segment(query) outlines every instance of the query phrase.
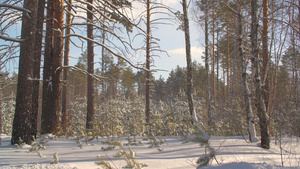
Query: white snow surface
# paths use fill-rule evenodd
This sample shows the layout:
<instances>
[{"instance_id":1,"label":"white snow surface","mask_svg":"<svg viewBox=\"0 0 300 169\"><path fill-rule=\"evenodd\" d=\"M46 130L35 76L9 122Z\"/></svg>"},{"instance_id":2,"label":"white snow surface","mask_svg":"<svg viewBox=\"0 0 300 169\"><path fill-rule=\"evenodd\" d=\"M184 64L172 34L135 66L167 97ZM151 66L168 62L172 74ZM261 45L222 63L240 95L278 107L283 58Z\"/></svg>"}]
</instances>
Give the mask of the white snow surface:
<instances>
[{"instance_id":1,"label":"white snow surface","mask_svg":"<svg viewBox=\"0 0 300 169\"><path fill-rule=\"evenodd\" d=\"M22 148L12 148L10 141L10 136L1 135L0 156L0 168L9 169L13 168L38 169L97 169L103 168L94 163L100 161L97 157L98 154L105 157L107 162L109 162L113 168L120 169L126 165L124 159L119 159L112 157L121 149L117 146L114 150L104 151L100 149L108 146L100 143L108 138L101 138L91 141L87 144L82 141L83 147L77 147L75 138L53 138L46 143L46 150L41 150L42 157L39 157L38 152L28 152L31 146L27 145ZM259 147L259 143L249 143L245 141L244 137L240 136L232 137L216 137L212 136L210 139L210 146L216 150L216 157L209 166L203 167L203 169L273 169L289 168L292 169L300 168L300 149L299 138L284 138L282 142L283 147L282 156L279 146L274 144L274 140L272 140L271 149L267 150ZM142 136L136 138L145 145L139 146L131 146L136 152L136 160L141 163L145 163L149 166L144 169L195 169L197 159L205 153L205 148L196 143L182 143L179 137L164 137L166 140L166 144L162 144L159 148L149 148L148 141L144 141ZM58 153L59 164L50 164L55 153ZM122 137L122 141L126 149L128 148L126 137ZM281 166L283 161L284 167ZM36 142L39 143L39 138Z\"/></svg>"}]
</instances>

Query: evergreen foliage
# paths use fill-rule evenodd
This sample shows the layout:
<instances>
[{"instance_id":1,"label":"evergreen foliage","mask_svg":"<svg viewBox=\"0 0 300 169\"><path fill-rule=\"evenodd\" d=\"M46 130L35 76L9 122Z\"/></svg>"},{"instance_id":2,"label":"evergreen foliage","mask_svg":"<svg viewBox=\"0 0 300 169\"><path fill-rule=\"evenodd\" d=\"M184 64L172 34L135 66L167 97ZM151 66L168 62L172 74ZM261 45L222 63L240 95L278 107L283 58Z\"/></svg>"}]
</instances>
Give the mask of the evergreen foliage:
<instances>
[{"instance_id":1,"label":"evergreen foliage","mask_svg":"<svg viewBox=\"0 0 300 169\"><path fill-rule=\"evenodd\" d=\"M12 127L14 114L15 108L15 100L11 99L9 100L1 103L2 105L1 104L2 112L1 110L2 125L2 129L1 133L4 134L8 135L10 136L12 132Z\"/></svg>"}]
</instances>

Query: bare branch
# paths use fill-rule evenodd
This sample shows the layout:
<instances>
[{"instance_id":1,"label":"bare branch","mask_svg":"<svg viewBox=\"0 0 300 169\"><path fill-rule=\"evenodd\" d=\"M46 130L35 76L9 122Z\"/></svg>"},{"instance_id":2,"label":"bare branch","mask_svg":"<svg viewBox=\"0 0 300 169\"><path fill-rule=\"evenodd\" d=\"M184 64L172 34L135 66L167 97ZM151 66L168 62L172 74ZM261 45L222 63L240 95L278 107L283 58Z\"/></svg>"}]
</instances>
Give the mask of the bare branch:
<instances>
[{"instance_id":1,"label":"bare branch","mask_svg":"<svg viewBox=\"0 0 300 169\"><path fill-rule=\"evenodd\" d=\"M13 38L6 36L0 35L0 39L2 39L6 41L19 42L21 42L25 40L23 39Z\"/></svg>"},{"instance_id":2,"label":"bare branch","mask_svg":"<svg viewBox=\"0 0 300 169\"><path fill-rule=\"evenodd\" d=\"M65 66L67 65L63 66L57 69L61 69L61 68L65 69L65 68L74 70L82 73L92 77L93 78L98 81L100 81L104 79L107 79L107 77L105 77L94 74L89 73L85 70L79 68L75 66Z\"/></svg>"},{"instance_id":3,"label":"bare branch","mask_svg":"<svg viewBox=\"0 0 300 169\"><path fill-rule=\"evenodd\" d=\"M70 37L75 36L73 37L78 37L84 39L88 41L91 41L96 44L103 47L109 52L115 56L122 59L133 67L137 69L148 71L150 71L144 67L140 67L134 64L128 59L120 54L116 53L110 49L110 48L103 44L99 42L84 36L77 34L68 34L70 35L66 35L64 38Z\"/></svg>"},{"instance_id":4,"label":"bare branch","mask_svg":"<svg viewBox=\"0 0 300 169\"><path fill-rule=\"evenodd\" d=\"M27 9L20 7L8 4L1 3L0 6L1 7L11 8L17 10L29 13L31 13L31 11Z\"/></svg>"}]
</instances>

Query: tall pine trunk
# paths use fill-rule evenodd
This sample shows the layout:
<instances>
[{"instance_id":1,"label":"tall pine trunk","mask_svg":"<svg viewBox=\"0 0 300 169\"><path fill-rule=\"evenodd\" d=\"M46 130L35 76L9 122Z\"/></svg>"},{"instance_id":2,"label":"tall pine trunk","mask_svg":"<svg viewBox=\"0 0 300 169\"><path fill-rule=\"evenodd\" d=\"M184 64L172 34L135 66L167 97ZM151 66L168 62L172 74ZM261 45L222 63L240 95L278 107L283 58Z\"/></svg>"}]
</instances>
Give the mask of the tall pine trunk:
<instances>
[{"instance_id":1,"label":"tall pine trunk","mask_svg":"<svg viewBox=\"0 0 300 169\"><path fill-rule=\"evenodd\" d=\"M146 86L145 95L146 103L145 107L146 123L149 123L150 121L150 70L150 39L151 37L150 32L151 34L150 27L150 0L147 0L147 29L146 46L146 67L148 71L146 71Z\"/></svg>"},{"instance_id":2,"label":"tall pine trunk","mask_svg":"<svg viewBox=\"0 0 300 169\"><path fill-rule=\"evenodd\" d=\"M68 122L67 118L69 116L67 111L68 97L68 86L67 88L68 73L69 69L65 68L63 70L63 80L65 84L63 85L62 96L62 123L61 123L63 132L64 131L66 131L66 129ZM65 40L64 60L64 66L68 66L69 64L70 43L70 37L67 37ZM69 5L67 9L68 11L68 13L66 15L66 25L69 25L71 22L71 16L70 11L71 13L71 8ZM67 26L65 31L65 35L69 35L70 33L70 28L71 27ZM68 0L68 4L72 4L72 0Z\"/></svg>"},{"instance_id":3,"label":"tall pine trunk","mask_svg":"<svg viewBox=\"0 0 300 169\"><path fill-rule=\"evenodd\" d=\"M43 92L42 115L42 119L41 134L54 133L58 132L59 122L59 116L61 108L61 86L62 68L63 50L63 46L62 29L64 17L63 12L63 5L64 1L60 0L56 0L52 1L49 1L47 7L47 20L46 37L46 41L44 61L43 86Z\"/></svg>"},{"instance_id":4,"label":"tall pine trunk","mask_svg":"<svg viewBox=\"0 0 300 169\"><path fill-rule=\"evenodd\" d=\"M206 100L207 112L208 122L208 126L211 126L211 88L209 68L209 60L208 56L209 54L208 50L209 46L209 41L208 36L209 38L208 27L208 2L206 0L204 1L205 5L204 13L205 17L205 60L206 78Z\"/></svg>"},{"instance_id":5,"label":"tall pine trunk","mask_svg":"<svg viewBox=\"0 0 300 169\"><path fill-rule=\"evenodd\" d=\"M226 61L226 65L227 73L226 71L227 75L226 76L227 78L226 83L227 81L226 93L226 97L229 97L230 95L230 91L229 93L230 87L230 40L229 29L230 29L228 24L226 28L227 28L226 32L227 30L227 48Z\"/></svg>"},{"instance_id":6,"label":"tall pine trunk","mask_svg":"<svg viewBox=\"0 0 300 169\"><path fill-rule=\"evenodd\" d=\"M252 0L251 3L251 15L252 19L251 28L251 41L252 49L251 51L252 55L251 59L253 68L252 72L254 76L253 78L255 90L255 94L256 102L257 112L259 119L259 124L261 131L261 147L264 148L269 149L270 147L270 140L268 128L269 122L269 118L266 111L266 108L262 94L262 89L260 73L259 65L258 44L258 39L257 41L258 35L258 7L257 0Z\"/></svg>"},{"instance_id":7,"label":"tall pine trunk","mask_svg":"<svg viewBox=\"0 0 300 169\"><path fill-rule=\"evenodd\" d=\"M53 92L54 106L53 104L54 109L54 113L53 113L55 121L54 123L53 130L55 132L57 132L57 130L60 125L59 119L60 115L61 107L61 97L62 81L61 83L62 77L62 70L63 50L64 42L63 35L63 31L62 29L64 21L64 9L63 11L64 4L64 0L55 0L55 17L56 21L54 23L54 30L55 28L54 35L54 41L53 62L53 70L52 68L53 74Z\"/></svg>"},{"instance_id":8,"label":"tall pine trunk","mask_svg":"<svg viewBox=\"0 0 300 169\"><path fill-rule=\"evenodd\" d=\"M188 102L191 119L192 124L196 123L197 121L196 113L195 112L193 102L193 81L192 68L191 51L189 25L188 13L188 9L186 0L184 0L182 1L183 13L183 21L185 37L186 54L187 68L187 91L186 91Z\"/></svg>"},{"instance_id":9,"label":"tall pine trunk","mask_svg":"<svg viewBox=\"0 0 300 169\"><path fill-rule=\"evenodd\" d=\"M33 82L32 111L31 124L32 122L32 134L36 139L37 131L37 124L39 105L39 93L40 80L39 82L40 76L41 56L42 43L43 35L44 14L45 4L45 0L40 0L38 1L37 18L37 25L35 37L35 42L34 61L34 69L33 76L35 80Z\"/></svg>"},{"instance_id":10,"label":"tall pine trunk","mask_svg":"<svg viewBox=\"0 0 300 169\"><path fill-rule=\"evenodd\" d=\"M263 63L262 70L262 79L261 77L262 82L264 102L265 102L266 109L267 113L269 109L269 78L268 80L269 63L270 61L268 51L268 0L263 0L263 21L262 40L262 59Z\"/></svg>"},{"instance_id":11,"label":"tall pine trunk","mask_svg":"<svg viewBox=\"0 0 300 169\"><path fill-rule=\"evenodd\" d=\"M52 108L52 103L53 101L51 96L52 86L52 76L51 74L52 70L53 40L54 14L53 5L54 1L51 1L47 2L47 9L46 26L45 47L44 58L43 79L43 83L42 102L42 106L41 127L41 134L51 133L52 119L52 112L53 112Z\"/></svg>"},{"instance_id":12,"label":"tall pine trunk","mask_svg":"<svg viewBox=\"0 0 300 169\"><path fill-rule=\"evenodd\" d=\"M86 128L89 129L93 129L93 125L92 122L94 115L94 93L95 95L94 88L94 79L89 75L87 78L87 111ZM87 44L88 68L88 72L89 74L94 74L94 43L90 41L88 41ZM88 38L93 39L94 39L93 34L93 25L92 27L93 19L93 15L92 13L93 9L91 5L88 5L87 6L88 10L87 15L88 22L90 23L92 23L87 25L87 34ZM93 3L93 0L89 0L87 1L91 4Z\"/></svg>"},{"instance_id":13,"label":"tall pine trunk","mask_svg":"<svg viewBox=\"0 0 300 169\"><path fill-rule=\"evenodd\" d=\"M101 70L102 75L103 77L106 71L106 64L105 49L103 46L101 52L102 57ZM104 46L106 42L105 38L106 40L106 32L105 29L104 31L105 27L106 20L104 16L102 19L103 21L102 29L103 27L102 34L102 43ZM101 91L102 93L103 100L102 98L103 101L105 97L106 86L106 83L107 82L103 81L101 83L102 91ZM104 8L104 15L105 13L105 6Z\"/></svg>"},{"instance_id":14,"label":"tall pine trunk","mask_svg":"<svg viewBox=\"0 0 300 169\"><path fill-rule=\"evenodd\" d=\"M213 10L212 11L212 60L211 67L212 65L211 74L211 80L212 84L211 95L212 99L210 100L214 101L215 97L215 8L216 7L212 6Z\"/></svg>"},{"instance_id":15,"label":"tall pine trunk","mask_svg":"<svg viewBox=\"0 0 300 169\"><path fill-rule=\"evenodd\" d=\"M21 38L25 40L21 42L20 46L19 69L17 89L16 104L12 133L11 144L17 144L20 137L25 143L30 144L32 131L31 133L32 125L31 127L32 113L32 104L33 80L32 82L33 75L34 51L35 47L34 47L36 28L36 20L37 0L24 0L24 8L30 10L31 13L23 12L22 21L22 25Z\"/></svg>"}]
</instances>

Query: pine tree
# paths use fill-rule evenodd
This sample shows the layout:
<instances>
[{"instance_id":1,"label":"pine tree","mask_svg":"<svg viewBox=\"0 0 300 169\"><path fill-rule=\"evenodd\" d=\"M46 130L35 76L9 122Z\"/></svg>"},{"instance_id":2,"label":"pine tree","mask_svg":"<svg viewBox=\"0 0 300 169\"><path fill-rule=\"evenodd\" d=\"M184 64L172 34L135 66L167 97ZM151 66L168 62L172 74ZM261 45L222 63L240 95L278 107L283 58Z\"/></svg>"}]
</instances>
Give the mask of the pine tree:
<instances>
[{"instance_id":1,"label":"pine tree","mask_svg":"<svg viewBox=\"0 0 300 169\"><path fill-rule=\"evenodd\" d=\"M18 144L18 140L21 139L26 143L30 145L32 130L31 122L32 118L32 101L33 83L32 79L33 77L34 49L34 45L36 29L36 20L37 0L24 0L24 8L29 10L32 12L23 12L22 19L22 27L21 38L25 40L21 41L20 47L19 70L16 101L16 106L14 118L12 136L11 140L11 144Z\"/></svg>"}]
</instances>

